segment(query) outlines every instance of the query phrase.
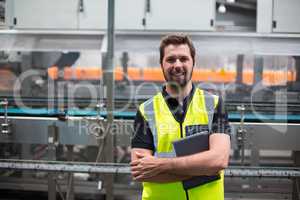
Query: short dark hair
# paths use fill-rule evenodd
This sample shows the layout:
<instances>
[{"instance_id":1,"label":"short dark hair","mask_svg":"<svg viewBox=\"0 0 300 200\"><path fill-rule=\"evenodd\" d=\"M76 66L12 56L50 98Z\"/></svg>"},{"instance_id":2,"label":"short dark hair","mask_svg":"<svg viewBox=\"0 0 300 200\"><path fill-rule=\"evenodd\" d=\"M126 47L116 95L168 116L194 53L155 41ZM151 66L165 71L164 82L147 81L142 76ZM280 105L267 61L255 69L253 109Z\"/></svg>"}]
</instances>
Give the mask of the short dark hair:
<instances>
[{"instance_id":1,"label":"short dark hair","mask_svg":"<svg viewBox=\"0 0 300 200\"><path fill-rule=\"evenodd\" d=\"M184 34L173 34L165 36L161 39L160 48L160 63L161 65L164 57L164 52L165 48L169 45L176 45L187 44L190 50L191 56L193 60L193 64L195 64L195 57L196 51L195 53L195 48L189 36L188 36Z\"/></svg>"}]
</instances>

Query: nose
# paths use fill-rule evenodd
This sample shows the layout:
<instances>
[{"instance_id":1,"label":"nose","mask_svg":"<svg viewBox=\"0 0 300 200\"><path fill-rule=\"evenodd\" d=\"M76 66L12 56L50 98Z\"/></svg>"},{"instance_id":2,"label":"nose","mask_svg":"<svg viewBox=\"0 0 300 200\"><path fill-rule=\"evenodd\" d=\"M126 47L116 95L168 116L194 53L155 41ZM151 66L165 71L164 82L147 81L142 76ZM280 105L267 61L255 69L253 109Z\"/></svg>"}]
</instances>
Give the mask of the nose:
<instances>
[{"instance_id":1,"label":"nose","mask_svg":"<svg viewBox=\"0 0 300 200\"><path fill-rule=\"evenodd\" d=\"M175 60L174 67L181 67L183 63L181 62L179 58L178 58Z\"/></svg>"}]
</instances>

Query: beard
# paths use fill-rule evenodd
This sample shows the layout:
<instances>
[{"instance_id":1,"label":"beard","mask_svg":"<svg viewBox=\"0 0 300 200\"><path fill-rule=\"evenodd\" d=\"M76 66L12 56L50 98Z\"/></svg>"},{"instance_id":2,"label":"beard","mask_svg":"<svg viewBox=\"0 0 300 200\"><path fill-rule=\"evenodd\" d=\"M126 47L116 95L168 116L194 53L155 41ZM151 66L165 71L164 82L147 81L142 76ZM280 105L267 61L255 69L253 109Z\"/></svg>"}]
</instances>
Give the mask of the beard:
<instances>
[{"instance_id":1,"label":"beard","mask_svg":"<svg viewBox=\"0 0 300 200\"><path fill-rule=\"evenodd\" d=\"M176 91L178 91L185 87L189 82L191 79L192 74L193 70L193 67L192 70L190 72L183 68L184 69L171 69L167 71L162 70L166 81L169 86Z\"/></svg>"}]
</instances>

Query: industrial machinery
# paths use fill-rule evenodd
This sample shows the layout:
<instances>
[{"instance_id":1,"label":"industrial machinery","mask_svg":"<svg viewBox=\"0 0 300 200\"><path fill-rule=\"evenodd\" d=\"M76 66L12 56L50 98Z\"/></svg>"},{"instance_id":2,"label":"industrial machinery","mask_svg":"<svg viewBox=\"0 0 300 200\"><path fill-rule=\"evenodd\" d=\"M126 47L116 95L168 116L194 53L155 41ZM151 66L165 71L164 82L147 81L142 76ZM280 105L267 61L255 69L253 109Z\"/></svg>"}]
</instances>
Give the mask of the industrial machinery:
<instances>
[{"instance_id":1,"label":"industrial machinery","mask_svg":"<svg viewBox=\"0 0 300 200\"><path fill-rule=\"evenodd\" d=\"M116 195L128 190L135 195L139 194L139 185L131 181L128 167L130 139L133 133L132 126L137 106L161 88L163 83L158 70L158 53L151 43L159 44L160 35L150 35L148 41L144 38L142 47L150 52L139 53L143 49L134 49L134 41L140 44L141 41L130 36L116 35L116 60L114 92L114 123L107 123L107 86L103 86L102 63L99 59L100 51L95 48L94 53L88 54L84 50L62 49L62 52L43 51L36 49L31 52L18 51L17 46L9 54L19 54L19 59L4 62L8 67L1 69L14 75L5 81L14 81L1 91L2 133L1 137L2 159L14 159L12 163L3 160L3 165L13 167L9 171L5 170L1 187L6 190L17 187L19 181L25 182L23 190L35 190L31 183L42 185L37 190L42 192L48 188L61 188L60 195L69 197L85 194L85 187L95 188L90 194L99 195L107 192L106 189L96 190L102 185L107 188L105 174L117 174L115 181ZM226 194L235 197L237 191L244 191L238 195L245 198L260 194L267 198L291 198L293 192L298 193L297 181L299 150L299 83L298 79L299 63L298 56L233 54L218 57L211 53L206 55L198 42L207 36L193 36L199 51L193 79L197 86L224 96L232 128L232 156L226 180ZM106 166L102 164L109 153L117 164ZM114 143L110 146L104 145L108 131L113 137ZM17 168L35 170L29 173L23 172L20 177ZM84 60L92 61L96 66L84 66ZM207 72L212 80L200 80ZM143 65L133 60L138 57L145 60L140 61ZM127 47L122 45L127 39L131 45ZM236 38L235 41L248 39L250 42L251 38ZM24 70L25 63L33 68ZM47 62L42 58L57 58ZM74 39L73 44L80 43L80 39ZM80 161L72 166L70 161ZM40 180L49 177L49 182ZM14 66L19 66L19 70L13 70ZM74 185L73 190L68 189L70 185ZM25 159L24 163L15 159ZM65 64L56 64L64 60ZM34 171L38 169L47 173ZM132 185L127 188L121 185ZM233 70L233 78L229 77ZM53 171L61 173L57 176ZM92 172L85 175L79 173ZM94 38L95 44L99 38ZM213 58L218 59L212 63ZM95 170L93 166L100 167ZM125 54L123 48L127 50Z\"/></svg>"},{"instance_id":2,"label":"industrial machinery","mask_svg":"<svg viewBox=\"0 0 300 200\"><path fill-rule=\"evenodd\" d=\"M4 25L5 21L5 2L2 0L0 2L0 26L3 25Z\"/></svg>"},{"instance_id":3,"label":"industrial machinery","mask_svg":"<svg viewBox=\"0 0 300 200\"><path fill-rule=\"evenodd\" d=\"M160 90L165 82L160 68L158 47L160 39L164 34L176 31L171 23L170 30L160 30L161 26L154 21L160 18L152 13L158 4L154 1L145 1L146 6L138 25L131 21L125 26L120 23L120 15L116 14L116 33L113 27L113 5L109 4L108 20L110 27L106 30L86 31L84 20L78 22L79 26L60 30L63 24L45 20L41 29L35 30L38 24L31 24L35 20L28 16L22 17L29 9L22 3L13 8L21 11L8 21L17 31L7 30L0 33L0 169L0 198L8 198L13 194L27 195L25 191L33 191L44 198L48 195L48 199L135 199L141 196L141 184L132 181L130 174L130 140L133 134L133 122L138 105ZM207 22L194 32L185 26L182 30L191 35L197 50L196 54L197 58L192 79L196 86L222 96L226 103L224 108L228 111L231 128L232 151L229 168L225 170L225 199L300 199L300 74L300 34L277 33L284 28L278 19L272 33L267 33L260 20L254 28L253 21L242 18L236 22L239 26L231 26L221 20L220 13L213 21L209 17ZM228 10L236 11L236 7L246 9L246 15L251 16L258 12L257 19L261 18L261 2L245 0L237 4L219 0L205 3L219 6L224 4ZM82 20L91 1L78 1L80 8L75 16ZM248 21L251 26L240 28ZM116 11L122 13L117 4ZM233 16L241 14L233 12ZM140 6L140 0L136 4Z\"/></svg>"}]
</instances>

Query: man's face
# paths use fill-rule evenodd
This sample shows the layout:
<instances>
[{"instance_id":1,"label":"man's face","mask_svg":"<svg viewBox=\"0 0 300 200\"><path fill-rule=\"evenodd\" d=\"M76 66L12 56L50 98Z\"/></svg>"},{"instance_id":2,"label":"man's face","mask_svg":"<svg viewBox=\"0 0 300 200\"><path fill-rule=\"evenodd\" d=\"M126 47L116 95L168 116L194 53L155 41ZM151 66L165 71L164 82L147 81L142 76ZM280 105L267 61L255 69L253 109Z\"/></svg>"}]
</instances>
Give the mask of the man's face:
<instances>
[{"instance_id":1,"label":"man's face","mask_svg":"<svg viewBox=\"0 0 300 200\"><path fill-rule=\"evenodd\" d=\"M165 47L164 52L164 56L162 62L162 68L164 76L167 82L178 86L183 87L187 85L187 84L191 79L193 68L193 59L192 59L189 47L185 44L180 44L182 45L169 45Z\"/></svg>"}]
</instances>

